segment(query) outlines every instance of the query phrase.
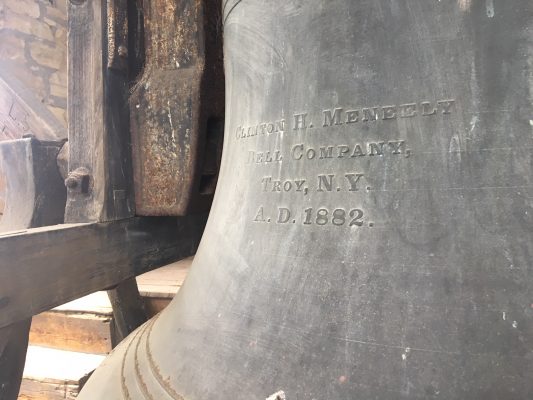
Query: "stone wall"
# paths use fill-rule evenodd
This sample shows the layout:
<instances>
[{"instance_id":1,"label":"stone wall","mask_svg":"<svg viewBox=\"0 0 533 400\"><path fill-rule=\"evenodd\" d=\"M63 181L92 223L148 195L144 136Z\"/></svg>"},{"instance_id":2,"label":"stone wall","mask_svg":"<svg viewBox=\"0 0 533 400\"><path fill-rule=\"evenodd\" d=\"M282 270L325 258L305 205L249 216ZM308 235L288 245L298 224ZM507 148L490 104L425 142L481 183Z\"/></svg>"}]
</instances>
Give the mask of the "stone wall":
<instances>
[{"instance_id":1,"label":"stone wall","mask_svg":"<svg viewBox=\"0 0 533 400\"><path fill-rule=\"evenodd\" d=\"M67 81L67 31L66 0L0 0L0 78L18 92L24 92L24 107L32 109L35 113L48 115L38 115L49 123L47 124L62 132L57 136L62 136L66 133ZM3 118L7 116L17 122L16 117L7 115L12 111L6 110ZM50 122L51 117L64 129L58 129L54 121ZM0 131L2 131L2 121L0 121ZM11 134L12 138L19 135Z\"/></svg>"}]
</instances>

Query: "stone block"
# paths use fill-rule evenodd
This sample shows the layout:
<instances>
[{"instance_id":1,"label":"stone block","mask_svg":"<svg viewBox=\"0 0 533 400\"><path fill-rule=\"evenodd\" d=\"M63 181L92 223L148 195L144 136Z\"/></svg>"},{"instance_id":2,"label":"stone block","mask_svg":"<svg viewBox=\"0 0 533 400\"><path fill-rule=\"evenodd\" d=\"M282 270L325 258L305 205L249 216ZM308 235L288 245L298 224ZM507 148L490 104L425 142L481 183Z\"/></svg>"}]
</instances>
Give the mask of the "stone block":
<instances>
[{"instance_id":1,"label":"stone block","mask_svg":"<svg viewBox=\"0 0 533 400\"><path fill-rule=\"evenodd\" d=\"M54 2L54 6L66 16L67 14L67 0L57 0Z\"/></svg>"},{"instance_id":2,"label":"stone block","mask_svg":"<svg viewBox=\"0 0 533 400\"><path fill-rule=\"evenodd\" d=\"M15 61L16 62L5 62L0 65L6 76L11 76L23 84L28 88L30 88L35 97L41 102L47 97L47 91L45 81L38 71L33 71Z\"/></svg>"},{"instance_id":3,"label":"stone block","mask_svg":"<svg viewBox=\"0 0 533 400\"><path fill-rule=\"evenodd\" d=\"M64 26L66 26L67 20L67 14L60 9L54 6L49 6L47 7L46 8L46 16L50 19L51 19Z\"/></svg>"},{"instance_id":4,"label":"stone block","mask_svg":"<svg viewBox=\"0 0 533 400\"><path fill-rule=\"evenodd\" d=\"M3 193L6 189L6 180L4 175L1 170L0 173L0 193Z\"/></svg>"},{"instance_id":5,"label":"stone block","mask_svg":"<svg viewBox=\"0 0 533 400\"><path fill-rule=\"evenodd\" d=\"M67 110L59 107L50 106L49 104L48 108L58 121L66 126L67 124Z\"/></svg>"},{"instance_id":6,"label":"stone block","mask_svg":"<svg viewBox=\"0 0 533 400\"><path fill-rule=\"evenodd\" d=\"M51 96L59 97L62 98L66 99L67 97L67 87L62 85L50 84L50 92Z\"/></svg>"},{"instance_id":7,"label":"stone block","mask_svg":"<svg viewBox=\"0 0 533 400\"><path fill-rule=\"evenodd\" d=\"M45 17L43 20L46 24L52 28L57 28L57 22L49 18Z\"/></svg>"},{"instance_id":8,"label":"stone block","mask_svg":"<svg viewBox=\"0 0 533 400\"><path fill-rule=\"evenodd\" d=\"M66 87L67 85L67 77L66 68L63 68L65 69L53 73L50 75L49 82L51 84L58 85Z\"/></svg>"},{"instance_id":9,"label":"stone block","mask_svg":"<svg viewBox=\"0 0 533 400\"><path fill-rule=\"evenodd\" d=\"M7 8L15 13L26 16L36 19L40 17L40 11L39 4L32 0L3 0Z\"/></svg>"},{"instance_id":10,"label":"stone block","mask_svg":"<svg viewBox=\"0 0 533 400\"><path fill-rule=\"evenodd\" d=\"M53 95L51 95L46 99L45 104L47 105L64 109L68 108L67 107L67 103L66 94L65 96L57 97Z\"/></svg>"},{"instance_id":11,"label":"stone block","mask_svg":"<svg viewBox=\"0 0 533 400\"><path fill-rule=\"evenodd\" d=\"M67 31L66 27L58 26L56 31L55 34L55 39L56 45L62 47L66 47L67 45Z\"/></svg>"},{"instance_id":12,"label":"stone block","mask_svg":"<svg viewBox=\"0 0 533 400\"><path fill-rule=\"evenodd\" d=\"M53 96L62 98L67 99L67 72L65 67L61 70L57 71L50 75L49 81L50 87L50 95Z\"/></svg>"},{"instance_id":13,"label":"stone block","mask_svg":"<svg viewBox=\"0 0 533 400\"><path fill-rule=\"evenodd\" d=\"M0 29L9 29L30 35L36 38L53 41L54 37L50 26L43 22L30 17L17 14L6 8L3 13L0 13Z\"/></svg>"},{"instance_id":14,"label":"stone block","mask_svg":"<svg viewBox=\"0 0 533 400\"><path fill-rule=\"evenodd\" d=\"M16 60L21 62L25 62L25 41L12 35L7 32L2 32L0 35L0 60Z\"/></svg>"},{"instance_id":15,"label":"stone block","mask_svg":"<svg viewBox=\"0 0 533 400\"><path fill-rule=\"evenodd\" d=\"M42 66L58 70L66 64L66 50L62 47L51 46L35 41L30 44L30 52L31 56L36 63Z\"/></svg>"}]
</instances>

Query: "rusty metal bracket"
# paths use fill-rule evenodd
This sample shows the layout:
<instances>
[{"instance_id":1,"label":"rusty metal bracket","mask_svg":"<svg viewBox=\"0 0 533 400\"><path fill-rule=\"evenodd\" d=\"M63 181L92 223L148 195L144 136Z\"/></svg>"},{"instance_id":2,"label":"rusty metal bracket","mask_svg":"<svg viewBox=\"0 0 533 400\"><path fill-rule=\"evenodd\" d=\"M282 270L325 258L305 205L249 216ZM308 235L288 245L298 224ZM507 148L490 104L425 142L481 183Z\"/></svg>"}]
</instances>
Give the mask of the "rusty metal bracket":
<instances>
[{"instance_id":1,"label":"rusty metal bracket","mask_svg":"<svg viewBox=\"0 0 533 400\"><path fill-rule=\"evenodd\" d=\"M144 38L146 58L143 74L135 86L130 99L130 122L132 138L136 211L137 215L185 215L192 212L209 209L217 181L223 134L224 96L224 80L222 60L221 9L220 0L154 0L144 3Z\"/></svg>"},{"instance_id":2,"label":"rusty metal bracket","mask_svg":"<svg viewBox=\"0 0 533 400\"><path fill-rule=\"evenodd\" d=\"M126 72L128 68L128 25L127 4L127 0L107 0L107 25L108 53L107 68L114 69L121 71Z\"/></svg>"}]
</instances>

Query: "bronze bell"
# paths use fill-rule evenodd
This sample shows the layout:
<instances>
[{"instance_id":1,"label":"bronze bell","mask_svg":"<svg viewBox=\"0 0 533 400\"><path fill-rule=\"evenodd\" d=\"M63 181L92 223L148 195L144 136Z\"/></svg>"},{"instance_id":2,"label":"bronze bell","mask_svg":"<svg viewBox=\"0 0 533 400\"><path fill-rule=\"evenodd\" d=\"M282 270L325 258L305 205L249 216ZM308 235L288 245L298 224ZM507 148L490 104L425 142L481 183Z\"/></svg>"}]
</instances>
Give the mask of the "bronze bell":
<instances>
[{"instance_id":1,"label":"bronze bell","mask_svg":"<svg viewBox=\"0 0 533 400\"><path fill-rule=\"evenodd\" d=\"M388 399L524 400L533 398L533 162L532 151L533 3L528 0L284 0L227 0L223 10L226 87L226 121L222 167L208 225L189 276L171 305L121 344L90 379L78 399L131 399L242 400L274 398L293 400Z\"/></svg>"}]
</instances>

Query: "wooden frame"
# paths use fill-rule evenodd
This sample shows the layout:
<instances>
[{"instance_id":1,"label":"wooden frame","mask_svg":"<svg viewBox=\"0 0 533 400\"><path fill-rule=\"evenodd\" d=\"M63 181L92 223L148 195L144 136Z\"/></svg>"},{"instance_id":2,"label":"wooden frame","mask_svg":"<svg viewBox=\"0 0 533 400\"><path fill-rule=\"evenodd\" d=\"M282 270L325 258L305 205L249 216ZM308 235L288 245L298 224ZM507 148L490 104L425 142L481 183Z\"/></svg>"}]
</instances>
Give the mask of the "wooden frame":
<instances>
[{"instance_id":1,"label":"wooden frame","mask_svg":"<svg viewBox=\"0 0 533 400\"><path fill-rule=\"evenodd\" d=\"M66 205L62 203L65 224L25 229L54 223L44 219L16 227L23 230L0 234L0 337L15 337L14 332L28 332L27 322L32 316L95 291L108 290L120 336L124 337L145 320L134 277L150 270L195 254L207 219L207 213L182 217L136 217L135 208L129 109L129 86L128 65L134 65L138 60L128 61L128 42L132 42L128 32L128 6L135 3L124 0L74 0L68 2L68 93L69 145ZM19 340L8 354L0 340L0 368L25 353L26 344ZM56 162L46 164L41 173L58 175ZM17 385L15 381L6 397L0 386L0 398L15 399L14 389ZM21 365L13 363L15 374L22 374ZM58 193L65 194L60 178ZM9 359L1 358L2 354L15 355ZM20 204L22 211L27 210L28 204ZM170 191L179 190L169 183ZM184 171L192 176L196 170ZM202 46L194 41L192 46ZM47 194L52 198L54 190ZM39 190L47 191L46 185Z\"/></svg>"},{"instance_id":2,"label":"wooden frame","mask_svg":"<svg viewBox=\"0 0 533 400\"><path fill-rule=\"evenodd\" d=\"M47 142L29 138L22 139L0 142L0 170L6 179L6 200L4 212L0 222L0 232L17 229L63 223L66 193L56 162L57 157L63 142ZM25 315L22 319L10 322L0 328L0 399L13 400L17 398L25 361L32 315ZM0 269L7 272L0 283L0 304L4 304L7 291L4 287L17 284L12 280L13 270L17 265L8 265L8 258L14 255L11 248L5 248L0 254Z\"/></svg>"}]
</instances>

